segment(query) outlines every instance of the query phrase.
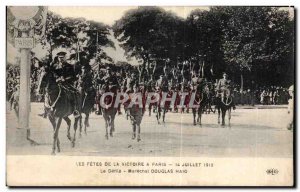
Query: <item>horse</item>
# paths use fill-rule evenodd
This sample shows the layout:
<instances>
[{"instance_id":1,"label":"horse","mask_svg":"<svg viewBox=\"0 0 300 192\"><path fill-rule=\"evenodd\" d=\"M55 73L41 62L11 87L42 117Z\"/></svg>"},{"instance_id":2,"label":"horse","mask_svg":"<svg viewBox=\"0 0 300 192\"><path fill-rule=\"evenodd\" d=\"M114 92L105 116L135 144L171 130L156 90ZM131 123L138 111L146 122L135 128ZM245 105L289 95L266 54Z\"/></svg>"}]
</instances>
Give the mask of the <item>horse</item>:
<instances>
[{"instance_id":1,"label":"horse","mask_svg":"<svg viewBox=\"0 0 300 192\"><path fill-rule=\"evenodd\" d=\"M193 120L195 126L196 124L196 116L198 113L197 121L201 126L201 121L203 111L204 112L208 105L210 105L212 94L211 96L210 88L208 83L203 84L205 85L198 85L192 90L191 94L194 93L195 93L195 99L194 104L198 105L198 107L192 109L193 115Z\"/></svg>"},{"instance_id":2,"label":"horse","mask_svg":"<svg viewBox=\"0 0 300 192\"><path fill-rule=\"evenodd\" d=\"M212 108L212 106L214 105L215 95L214 89L215 91L214 85L210 82L208 82L207 85L206 85L208 89L207 90L206 94L209 95L208 100L206 103L205 108L204 106L204 111L206 114L210 114L210 112L216 113L215 112L217 111Z\"/></svg>"},{"instance_id":3,"label":"horse","mask_svg":"<svg viewBox=\"0 0 300 192\"><path fill-rule=\"evenodd\" d=\"M167 98L169 98L170 94L172 97L172 91L170 90L166 91L168 92L162 91L160 91L156 92L156 98L157 98L159 94L159 98L160 98L156 103L155 101L154 105L156 108L156 117L158 124L160 124L160 120L162 116L162 122L165 123L165 116L168 111L170 108L170 103L172 102L168 101L165 101L164 105L161 105L162 98L163 94L167 94Z\"/></svg>"},{"instance_id":4,"label":"horse","mask_svg":"<svg viewBox=\"0 0 300 192\"><path fill-rule=\"evenodd\" d=\"M107 93L109 92L113 94L113 96L109 95L104 98L101 97L100 102L102 102L105 106L102 110L103 115L105 122L106 133L105 136L108 141L109 137L109 136L113 137L113 133L115 130L114 122L116 114L118 110L118 108L115 108L114 105L116 99L117 89L116 85L108 85L102 87L102 91L101 92ZM109 135L108 136L108 130L110 127L110 134ZM104 101L101 101L102 100Z\"/></svg>"},{"instance_id":5,"label":"horse","mask_svg":"<svg viewBox=\"0 0 300 192\"><path fill-rule=\"evenodd\" d=\"M154 86L155 88L155 86L150 83L149 84L146 89L147 89L145 94L146 96L147 97L148 97L149 93L153 93L155 90ZM155 103L151 103L148 105L149 117L151 116L152 108L153 107L154 107L153 111L154 109L155 111L156 105ZM155 99L155 95L151 95L151 99Z\"/></svg>"},{"instance_id":6,"label":"horse","mask_svg":"<svg viewBox=\"0 0 300 192\"><path fill-rule=\"evenodd\" d=\"M135 87L134 86L133 91L129 92L129 99L128 101L124 103L124 109L125 107L130 118L133 130L132 136L132 140L137 139L138 142L141 141L140 133L141 129L140 125L145 111L145 104L146 94L144 89L140 87L139 88ZM136 103L129 107L128 105L130 105L131 99L138 99L134 96L137 94L141 94L142 100L142 106L138 106L140 105Z\"/></svg>"},{"instance_id":7,"label":"horse","mask_svg":"<svg viewBox=\"0 0 300 192\"><path fill-rule=\"evenodd\" d=\"M234 99L232 95L228 94L225 95L225 92L224 95L223 99L219 96L221 95L217 95L215 99L216 108L218 111L218 124L220 124L220 114L222 111L222 121L221 125L224 126L225 126L225 119L226 111L228 111L228 122L230 126L231 114L231 108L234 107L234 103L233 101Z\"/></svg>"},{"instance_id":8,"label":"horse","mask_svg":"<svg viewBox=\"0 0 300 192\"><path fill-rule=\"evenodd\" d=\"M80 110L81 108L81 114L85 114L84 127L84 133L87 134L87 132L86 128L89 127L89 116L92 111L94 107L96 95L96 91L92 85L92 82L89 83L91 84L87 84L88 79L84 79L84 81L81 80L81 77L78 82L78 83L77 87L81 94L81 105ZM82 117L81 115L79 120L80 124L80 130L79 135L81 138L82 128Z\"/></svg>"},{"instance_id":9,"label":"horse","mask_svg":"<svg viewBox=\"0 0 300 192\"><path fill-rule=\"evenodd\" d=\"M39 78L38 90L37 91L40 95L44 90L45 94L45 106L47 110L48 117L53 127L54 132L53 134L53 138L52 155L55 155L56 149L57 146L57 152L60 152L60 143L58 135L60 126L63 118L65 120L68 126L68 132L67 137L71 142L73 147L75 147L75 142L77 126L78 121L80 117L75 117L74 126L73 124L74 130L74 136L72 140L70 133L71 120L69 118L70 115L72 115L75 109L74 103L71 102L70 94L76 94L71 92L62 85L56 82L56 79L53 72L49 70L43 70Z\"/></svg>"}]
</instances>

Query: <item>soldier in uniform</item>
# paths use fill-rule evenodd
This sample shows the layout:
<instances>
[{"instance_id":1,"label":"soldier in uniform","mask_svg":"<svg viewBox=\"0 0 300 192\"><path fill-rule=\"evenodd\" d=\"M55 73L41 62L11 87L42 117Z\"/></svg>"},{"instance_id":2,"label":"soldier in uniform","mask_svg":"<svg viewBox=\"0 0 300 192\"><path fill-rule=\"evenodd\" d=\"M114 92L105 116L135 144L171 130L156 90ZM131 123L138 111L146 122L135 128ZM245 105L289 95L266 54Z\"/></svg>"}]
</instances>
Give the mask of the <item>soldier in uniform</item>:
<instances>
[{"instance_id":1,"label":"soldier in uniform","mask_svg":"<svg viewBox=\"0 0 300 192\"><path fill-rule=\"evenodd\" d=\"M73 66L66 61L66 55L67 53L63 51L57 53L57 62L53 63L50 70L53 70L57 82L61 84L63 88L67 89L69 94L70 100L72 105L75 106L74 113L75 116L79 116L80 114L78 110L79 110L78 97L79 97L77 89L74 87L76 79L76 74Z\"/></svg>"},{"instance_id":2,"label":"soldier in uniform","mask_svg":"<svg viewBox=\"0 0 300 192\"><path fill-rule=\"evenodd\" d=\"M117 89L119 85L118 82L117 77L113 75L112 74L110 67L107 66L106 69L105 76L103 77L104 85L106 89L106 91L111 87L115 87Z\"/></svg>"},{"instance_id":3,"label":"soldier in uniform","mask_svg":"<svg viewBox=\"0 0 300 192\"><path fill-rule=\"evenodd\" d=\"M201 91L206 81L205 80L205 79L200 77L199 73L195 73L191 80L191 85L190 89L193 90L197 88L197 87L200 88Z\"/></svg>"},{"instance_id":4,"label":"soldier in uniform","mask_svg":"<svg viewBox=\"0 0 300 192\"><path fill-rule=\"evenodd\" d=\"M221 97L221 99L224 103L224 98L226 97L230 97L231 95L230 88L231 90L231 80L228 79L228 77L227 73L224 72L223 74L223 78L218 81L217 87L218 97L222 96ZM234 99L233 101L232 99L233 105L233 109L235 109Z\"/></svg>"},{"instance_id":5,"label":"soldier in uniform","mask_svg":"<svg viewBox=\"0 0 300 192\"><path fill-rule=\"evenodd\" d=\"M289 130L293 130L294 126L293 127L294 123L294 85L292 85L289 87L289 91L288 89L290 98L288 101L288 122L289 120L287 128Z\"/></svg>"},{"instance_id":6,"label":"soldier in uniform","mask_svg":"<svg viewBox=\"0 0 300 192\"><path fill-rule=\"evenodd\" d=\"M156 90L159 90L163 92L168 92L168 81L166 77L167 76L161 75L160 74L160 78L156 81Z\"/></svg>"}]
</instances>

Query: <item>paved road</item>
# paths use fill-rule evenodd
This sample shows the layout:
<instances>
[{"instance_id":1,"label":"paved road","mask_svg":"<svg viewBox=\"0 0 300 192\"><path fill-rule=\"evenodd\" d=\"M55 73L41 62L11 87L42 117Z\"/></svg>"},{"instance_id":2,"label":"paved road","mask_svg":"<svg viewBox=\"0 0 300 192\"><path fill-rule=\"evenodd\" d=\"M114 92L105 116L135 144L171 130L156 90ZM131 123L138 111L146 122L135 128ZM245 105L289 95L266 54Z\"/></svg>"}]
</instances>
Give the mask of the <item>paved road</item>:
<instances>
[{"instance_id":1,"label":"paved road","mask_svg":"<svg viewBox=\"0 0 300 192\"><path fill-rule=\"evenodd\" d=\"M120 115L116 117L116 131L113 138L105 139L105 130L103 117L92 114L90 118L90 125L87 134L77 139L75 148L72 148L70 143L66 136L67 132L66 127L66 123L63 122L59 134L62 152L57 155L85 155L108 156L164 156L219 157L292 157L293 152L293 132L286 129L288 118L286 107L252 108L243 107L236 110L232 113L232 119L230 127L227 123L225 128L217 124L217 114L205 114L203 118L203 126L194 126L192 123L192 114L167 113L165 124L158 125L154 115L150 117L145 114L142 122L141 135L142 141L131 140L131 127L130 122L126 120L125 115ZM32 146L24 139L26 131L17 129L17 122L15 114L11 111L7 110L7 154L34 155L48 155L51 153L52 141L52 128L48 119L42 118L36 115L42 112L44 106L40 103L31 103L31 110L30 124L31 130L31 137L41 145L36 146Z\"/></svg>"}]
</instances>

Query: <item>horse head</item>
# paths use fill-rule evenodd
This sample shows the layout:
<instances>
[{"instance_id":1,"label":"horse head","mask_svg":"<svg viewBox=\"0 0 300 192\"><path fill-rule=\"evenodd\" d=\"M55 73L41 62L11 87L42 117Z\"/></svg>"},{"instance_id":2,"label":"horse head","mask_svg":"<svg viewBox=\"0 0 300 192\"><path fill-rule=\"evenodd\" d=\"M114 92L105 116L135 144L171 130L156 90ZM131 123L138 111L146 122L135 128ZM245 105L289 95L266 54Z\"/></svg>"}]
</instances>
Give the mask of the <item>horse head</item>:
<instances>
[{"instance_id":1,"label":"horse head","mask_svg":"<svg viewBox=\"0 0 300 192\"><path fill-rule=\"evenodd\" d=\"M45 91L49 91L50 87L51 86L55 84L56 84L55 78L53 73L47 68L43 68L39 76L37 91L38 94L42 94Z\"/></svg>"}]
</instances>

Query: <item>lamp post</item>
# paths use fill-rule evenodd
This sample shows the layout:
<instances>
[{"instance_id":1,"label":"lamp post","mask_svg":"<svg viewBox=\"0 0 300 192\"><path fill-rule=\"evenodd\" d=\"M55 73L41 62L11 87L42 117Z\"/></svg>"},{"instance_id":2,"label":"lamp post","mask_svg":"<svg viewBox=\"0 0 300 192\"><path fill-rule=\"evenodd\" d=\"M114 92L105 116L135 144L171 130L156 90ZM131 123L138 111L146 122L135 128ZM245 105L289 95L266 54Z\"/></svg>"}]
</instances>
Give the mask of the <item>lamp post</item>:
<instances>
[{"instance_id":1,"label":"lamp post","mask_svg":"<svg viewBox=\"0 0 300 192\"><path fill-rule=\"evenodd\" d=\"M8 25L13 26L14 30L13 34L7 34L12 36L14 41L9 43L12 43L14 47L19 49L21 54L20 73L20 86L19 109L19 122L18 128L26 131L26 139L30 141L32 145L33 144L38 144L30 138L30 129L29 125L30 109L30 78L31 58L30 53L32 48L34 48L36 39L34 37L34 32L35 28L42 29L41 37L44 33L47 14L47 7L41 6L10 6L7 10Z\"/></svg>"}]
</instances>

